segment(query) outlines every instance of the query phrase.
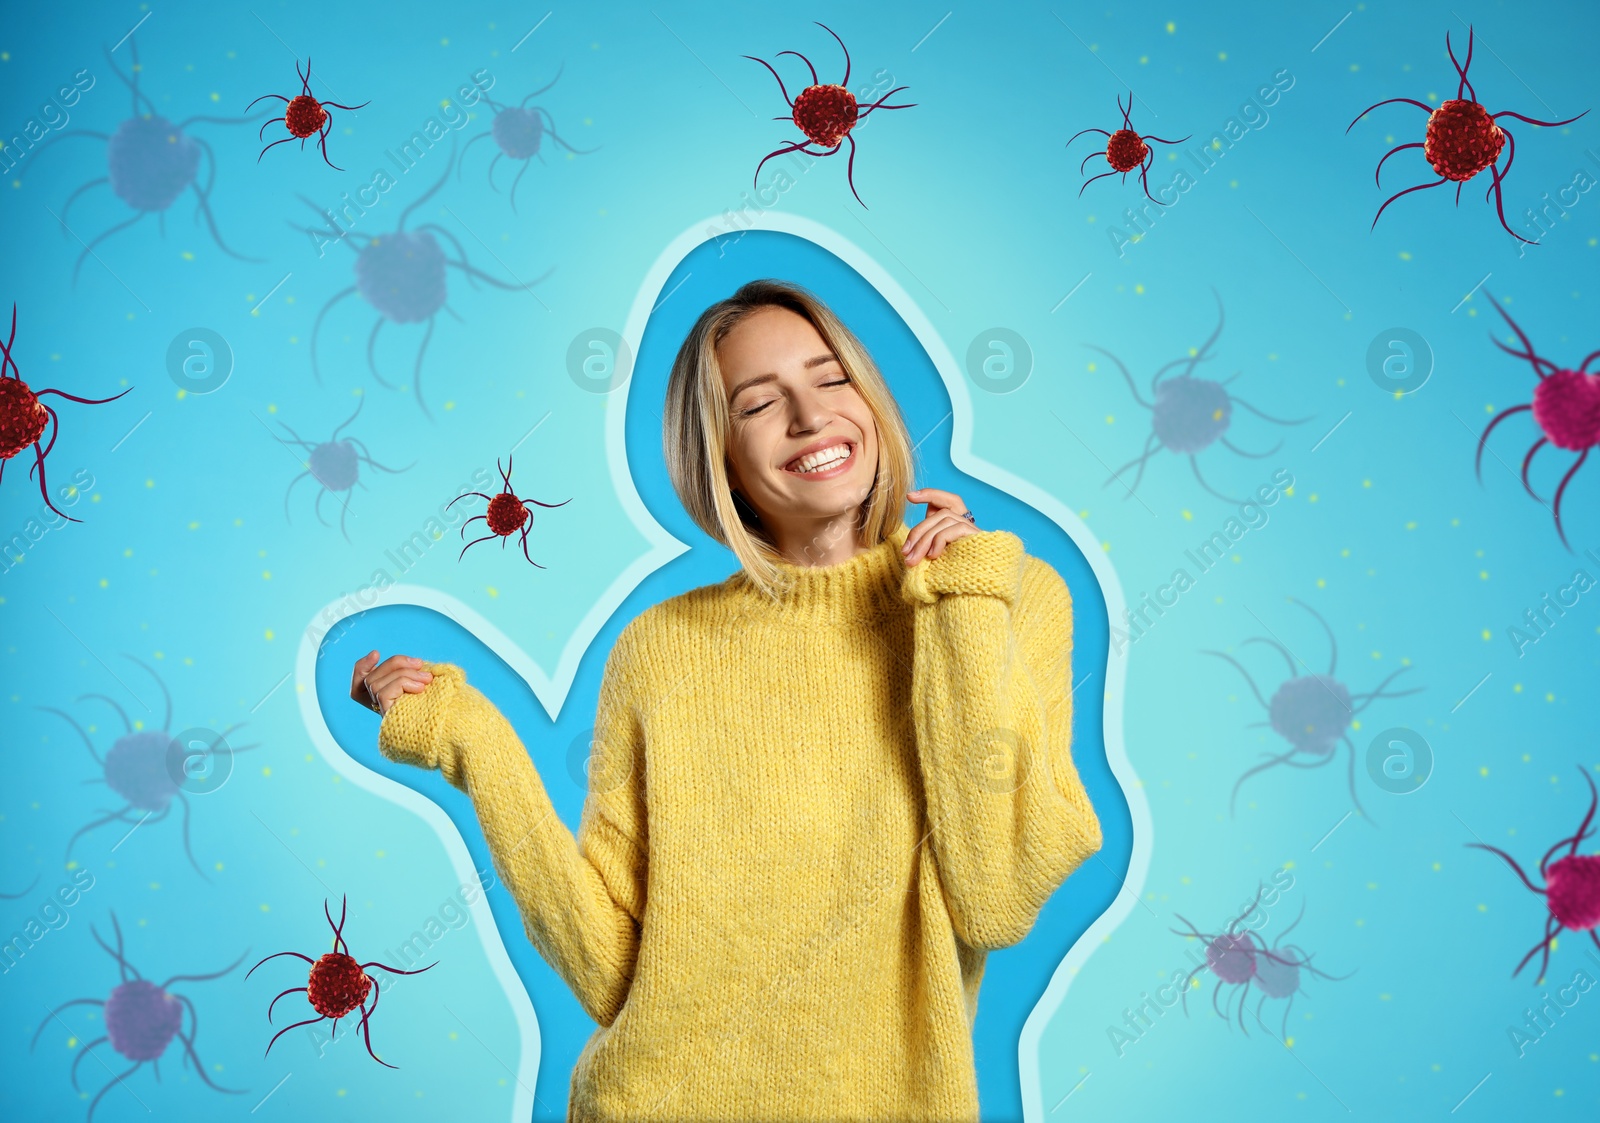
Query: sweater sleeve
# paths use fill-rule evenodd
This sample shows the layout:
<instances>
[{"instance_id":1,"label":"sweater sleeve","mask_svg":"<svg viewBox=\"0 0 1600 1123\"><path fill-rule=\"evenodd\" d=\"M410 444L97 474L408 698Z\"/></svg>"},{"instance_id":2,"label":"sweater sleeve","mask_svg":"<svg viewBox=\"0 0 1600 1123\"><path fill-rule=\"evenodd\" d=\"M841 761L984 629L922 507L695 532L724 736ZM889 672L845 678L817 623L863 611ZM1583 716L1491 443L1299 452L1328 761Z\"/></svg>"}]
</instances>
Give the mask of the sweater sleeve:
<instances>
[{"instance_id":1,"label":"sweater sleeve","mask_svg":"<svg viewBox=\"0 0 1600 1123\"><path fill-rule=\"evenodd\" d=\"M956 935L970 946L992 950L1018 943L1028 934L1048 897L1102 845L1101 827L1072 761L1071 596L1065 581L1045 561L1025 555L1020 538L1008 532L991 530L950 542L942 555L906 569L900 595L914 607L913 717L928 809L930 838Z\"/></svg>"},{"instance_id":2,"label":"sweater sleeve","mask_svg":"<svg viewBox=\"0 0 1600 1123\"><path fill-rule=\"evenodd\" d=\"M626 1000L633 977L646 898L646 857L642 727L630 702L631 672L623 653L626 631L610 654L604 672L591 751L587 794L576 839L558 816L532 760L507 719L451 664L427 664L434 677L422 692L398 697L380 724L379 748L388 759L441 771L447 780L470 796L499 875L516 900L529 940L571 989L586 1012L602 1027L612 1024Z\"/></svg>"}]
</instances>

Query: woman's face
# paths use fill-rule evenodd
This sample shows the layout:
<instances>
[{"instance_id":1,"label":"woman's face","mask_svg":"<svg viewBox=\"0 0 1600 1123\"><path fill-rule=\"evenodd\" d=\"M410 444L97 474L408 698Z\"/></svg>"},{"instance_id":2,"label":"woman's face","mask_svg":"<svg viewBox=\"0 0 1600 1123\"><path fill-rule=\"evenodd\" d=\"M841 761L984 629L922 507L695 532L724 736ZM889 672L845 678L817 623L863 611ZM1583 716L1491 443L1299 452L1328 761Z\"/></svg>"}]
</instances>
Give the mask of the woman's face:
<instances>
[{"instance_id":1,"label":"woman's face","mask_svg":"<svg viewBox=\"0 0 1600 1123\"><path fill-rule=\"evenodd\" d=\"M835 355L808 319L784 307L766 306L749 315L724 338L717 351L730 412L728 451L730 483L757 512L770 535L792 539L823 521L854 512L869 497L876 475L878 453L876 427L870 410Z\"/></svg>"}]
</instances>

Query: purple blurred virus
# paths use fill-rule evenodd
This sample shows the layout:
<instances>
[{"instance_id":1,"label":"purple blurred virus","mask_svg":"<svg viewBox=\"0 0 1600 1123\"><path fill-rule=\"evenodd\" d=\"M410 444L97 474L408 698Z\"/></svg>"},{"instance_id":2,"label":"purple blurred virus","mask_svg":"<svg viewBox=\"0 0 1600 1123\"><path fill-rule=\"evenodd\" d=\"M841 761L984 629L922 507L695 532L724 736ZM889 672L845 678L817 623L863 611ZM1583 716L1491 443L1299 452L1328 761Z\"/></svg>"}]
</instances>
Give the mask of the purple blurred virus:
<instances>
[{"instance_id":1,"label":"purple blurred virus","mask_svg":"<svg viewBox=\"0 0 1600 1123\"><path fill-rule=\"evenodd\" d=\"M120 927L113 912L111 916L117 948L110 948L91 925L92 938L118 963L121 980L106 999L77 998L51 1010L36 1030L29 1048L35 1047L46 1026L54 1022L78 1037L59 1017L63 1010L82 1005L101 1007L106 1033L78 1050L69 1072L73 1089L81 1094L76 1073L82 1061L101 1045L109 1043L116 1052L135 1063L125 1071L115 1074L92 1099L87 1115L90 1122L101 1099L114 1086L121 1084L148 1062L160 1080L159 1061L175 1037L184 1045L183 1065L191 1065L207 1087L229 1094L243 1094L244 1090L224 1088L211 1081L195 1049L197 1015L192 1001L187 996L170 993L167 988L178 981L197 982L219 978L237 968L248 955L248 949L232 964L220 971L201 975L176 975L158 985L144 979L126 958ZM183 1028L185 1011L189 1017L188 1033Z\"/></svg>"},{"instance_id":2,"label":"purple blurred virus","mask_svg":"<svg viewBox=\"0 0 1600 1123\"><path fill-rule=\"evenodd\" d=\"M195 123L244 124L257 118L225 118L197 115L175 124L159 113L150 98L139 90L140 67L135 40L130 36L133 78L123 75L107 50L105 56L112 70L131 91L133 116L123 121L113 134L83 130L62 133L40 145L39 152L62 139L86 137L107 142L108 175L83 183L68 198L58 217L66 237L70 232L66 223L73 203L91 189L108 183L114 193L137 212L134 217L101 233L85 245L72 271L74 284L85 261L104 240L155 212L163 236L165 212L187 188L192 186L197 197L196 222L202 217L219 248L239 261L258 262L264 260L244 256L227 247L216 226L209 202L215 179L216 159L207 142L184 132ZM204 187L198 177L202 153L210 163Z\"/></svg>"}]
</instances>

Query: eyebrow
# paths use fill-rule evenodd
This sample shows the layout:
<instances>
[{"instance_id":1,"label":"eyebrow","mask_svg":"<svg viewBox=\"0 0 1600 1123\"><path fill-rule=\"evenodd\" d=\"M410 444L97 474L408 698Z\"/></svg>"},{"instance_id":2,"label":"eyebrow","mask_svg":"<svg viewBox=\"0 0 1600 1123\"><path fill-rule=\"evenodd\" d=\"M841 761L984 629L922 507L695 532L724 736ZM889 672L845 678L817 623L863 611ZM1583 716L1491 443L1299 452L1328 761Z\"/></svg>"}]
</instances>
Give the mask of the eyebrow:
<instances>
[{"instance_id":1,"label":"eyebrow","mask_svg":"<svg viewBox=\"0 0 1600 1123\"><path fill-rule=\"evenodd\" d=\"M735 386L728 398L730 403L735 400L742 391L753 386L774 381L778 377L776 373L769 373L747 379ZM838 362L837 356L831 353L824 353L809 358L802 364L804 369L808 370L832 362Z\"/></svg>"}]
</instances>

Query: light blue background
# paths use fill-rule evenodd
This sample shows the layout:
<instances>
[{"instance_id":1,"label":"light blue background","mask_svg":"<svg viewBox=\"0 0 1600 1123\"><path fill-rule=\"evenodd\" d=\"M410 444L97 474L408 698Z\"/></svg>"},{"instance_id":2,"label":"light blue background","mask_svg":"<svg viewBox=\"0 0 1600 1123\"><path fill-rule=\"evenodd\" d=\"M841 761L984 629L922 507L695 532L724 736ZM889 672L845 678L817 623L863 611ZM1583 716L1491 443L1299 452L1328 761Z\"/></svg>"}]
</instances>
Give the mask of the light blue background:
<instances>
[{"instance_id":1,"label":"light blue background","mask_svg":"<svg viewBox=\"0 0 1600 1123\"><path fill-rule=\"evenodd\" d=\"M314 747L297 694L312 692L348 751L371 760L376 721L339 697L358 644L337 644L312 679L293 678L301 634L324 607L369 581L390 550L543 418L517 453L515 482L562 509L538 513L529 548L543 572L485 543L457 564L454 531L404 576L485 616L549 673L601 592L645 547L612 486L603 437L608 402L567 377L569 344L597 324L619 330L667 243L747 201L757 160L793 136L771 75L741 54L773 60L797 93L804 51L828 81L842 63L819 18L850 46L856 90L883 69L917 108L874 115L858 132L854 202L841 158L817 161L773 206L832 228L894 277L959 361L997 325L1028 341L1034 369L1018 391L998 396L969 380L974 451L1079 513L1121 583L1105 601L1152 594L1236 508L1203 490L1183 457L1157 453L1132 499L1102 481L1143 447L1151 422L1096 345L1116 353L1140 381L1210 335L1220 294L1228 319L1204 375L1273 417L1314 419L1288 429L1237 411L1229 435L1254 461L1213 446L1198 457L1211 486L1241 496L1286 468L1297 486L1129 650L1124 695L1109 697L1152 822L1110 938L1092 948L1039 1042L1041 1118L1153 1117L1211 1104L1316 1118L1594 1114L1600 1083L1593 990L1520 1055L1507 1034L1550 988L1510 971L1544 929L1545 905L1472 840L1504 847L1528 868L1583 818L1595 767L1596 600L1592 590L1520 655L1507 630L1583 570L1600 579L1595 464L1575 476L1564 503L1571 553L1514 474L1537 435L1526 413L1497 428L1479 485L1472 468L1477 436L1498 410L1530 400L1533 372L1490 344L1508 335L1485 294L1501 297L1543 355L1569 368L1595 349L1597 195L1585 192L1535 248L1520 253L1482 198L1487 181L1405 197L1367 230L1382 199L1429 176L1419 152L1400 152L1372 183L1382 153L1421 136L1423 113L1389 105L1344 130L1373 101L1455 94L1443 36L1480 32L1471 77L1489 109L1567 118L1593 105L1594 14L1581 6L1238 7L1147 12L1028 5L972 12L906 5L798 11L676 5L442 12L413 4L319 9L272 4L151 13L137 32L142 88L163 115L233 117L262 92L295 93L294 59L312 56L318 96L369 107L336 115L326 164L288 144L257 158L256 125L194 124L218 159L210 206L233 259L193 217L194 195L99 244L72 284L81 246L131 215L102 185L76 200L65 233L51 213L106 168L104 142L73 138L24 157L2 187L22 378L113 405L63 403L51 487L87 470L95 486L0 579L10 777L0 801L5 877L0 930L16 931L68 877L66 840L110 804L81 741L46 705L74 714L104 753L121 729L102 693L154 728L159 692L125 652L155 667L175 699L174 729L242 723L233 775L219 792L191 797L197 875L184 858L180 821L100 828L73 850L96 884L0 982L7 1118L82 1119L67 1070L100 1024L79 1006L27 1047L46 1010L116 985L115 965L89 938L116 911L132 963L156 981L286 949L325 951L324 896L350 894L352 951L379 959L439 910L459 881L442 842L420 818L342 777ZM439 967L396 988L372 1023L384 1070L345 1036L322 1056L297 1032L265 1058L267 1000L296 981L293 959L185 987L201 1016L197 1048L223 1097L181 1067L177 1048L101 1100L96 1119L257 1117L505 1118L522 1043L513 1006L471 926L442 938ZM582 157L548 146L508 206L506 161L489 189L487 140L410 219L448 228L479 270L532 291L468 286L454 270L422 371L432 422L409 391L379 387L366 367L373 308L348 297L324 321L316 384L307 351L316 313L353 279L347 248L312 249L302 195L329 208L387 167L397 182L353 229L380 236L443 174L442 148L402 175L386 157L485 67L503 103L546 85L564 63L561 80L538 100ZM1280 1002L1242 1031L1210 1013L1210 980L1118 1056L1107 1030L1187 961L1179 914L1214 932L1281 866L1295 876L1263 933L1288 937L1343 981L1309 979L1278 1045ZM1285 668L1254 636L1273 635L1314 671L1325 669L1326 636L1289 596L1315 607L1339 641L1338 676L1356 695L1410 666L1353 731L1366 823L1349 811L1345 753L1324 771L1275 770L1249 780L1230 819L1228 793L1261 753L1285 748L1236 671L1201 650L1230 651L1269 692ZM81 68L97 77L63 131L113 132L131 101L104 57L146 9L88 3L63 20L29 9L0 32L6 139ZM1078 196L1085 127L1113 127L1130 82L1140 131L1195 140L1156 152L1152 189L1285 68L1294 86L1135 243L1116 248L1138 189L1106 178ZM565 747L589 723L604 645L645 603L731 571L636 465L638 493L692 552L641 587L600 632L545 743L529 742L565 815L578 807ZM350 500L349 540L317 521L298 460L268 435L281 421L322 440L366 397L352 434L397 475L368 472ZM1600 178L1600 137L1594 115L1555 130L1508 121L1519 151L1503 192L1511 224L1584 171ZM542 705L454 626L392 608L361 621L389 644L463 662L521 729L550 730ZM652 317L628 402L629 459L658 453L659 385L684 323L720 290L701 272ZM995 496L979 518L1021 532L1074 583L1081 662L1105 658L1105 607L1063 536ZM1128 811L1102 787L1109 847L1058 895L1064 922L1109 904L1129 858ZM1436 759L1420 791L1390 796L1366 774L1367 742L1396 725L1420 731ZM182 396L166 372L169 343L196 325L222 334L236 365L220 391ZM1368 345L1399 326L1428 341L1432 378L1399 398L1368 378ZM913 412L943 413L931 366L882 318L873 349ZM826 255L753 233L726 249L730 277L829 267ZM0 534L22 533L42 504L24 454L0 482ZM408 387L422 326L386 325L376 350L383 377ZM573 1048L570 996L532 993L548 1055ZM1562 934L1547 982L1600 973L1588 935ZM500 891L487 894L523 977L539 969ZM986 1118L1015 1118L1023 1097L983 1067ZM560 1118L567 1073L543 1064L536 1118ZM1546 501L1575 455L1544 449L1530 477ZM919 449L932 487L949 480L948 426ZM1101 679L1079 693L1079 751L1095 746ZM882 305L841 279L839 306L870 320ZM92 1056L77 1071L90 1096L109 1078ZM980 1001L980 1026L1002 999L995 975Z\"/></svg>"}]
</instances>

